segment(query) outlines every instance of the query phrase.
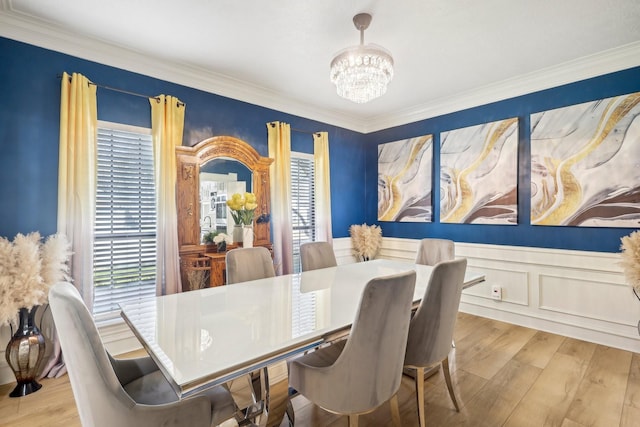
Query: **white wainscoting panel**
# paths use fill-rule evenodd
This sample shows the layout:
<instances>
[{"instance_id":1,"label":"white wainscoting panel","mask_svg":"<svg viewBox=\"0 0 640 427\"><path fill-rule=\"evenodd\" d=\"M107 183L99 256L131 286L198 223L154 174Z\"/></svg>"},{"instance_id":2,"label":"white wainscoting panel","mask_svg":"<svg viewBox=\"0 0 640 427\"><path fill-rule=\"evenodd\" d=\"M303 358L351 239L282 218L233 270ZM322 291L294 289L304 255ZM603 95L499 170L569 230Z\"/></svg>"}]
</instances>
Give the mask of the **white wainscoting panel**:
<instances>
[{"instance_id":1,"label":"white wainscoting panel","mask_svg":"<svg viewBox=\"0 0 640 427\"><path fill-rule=\"evenodd\" d=\"M491 298L492 285L501 287L502 298L500 302L507 304L516 304L524 306L529 306L529 274L525 271L520 271L514 270L508 271L497 267L481 266L468 266L468 270L476 270L485 273L485 281L468 289L465 294L474 296L480 298L491 300L491 302L497 302Z\"/></svg>"},{"instance_id":2,"label":"white wainscoting panel","mask_svg":"<svg viewBox=\"0 0 640 427\"><path fill-rule=\"evenodd\" d=\"M592 278L580 277L565 277L554 275L540 274L539 279L539 297L540 301L539 309L574 315L600 321L611 322L629 326L634 326L638 320L634 315L634 305L639 302L629 298L628 286L604 281L596 281ZM597 298L597 304L589 304L593 298Z\"/></svg>"},{"instance_id":3,"label":"white wainscoting panel","mask_svg":"<svg viewBox=\"0 0 640 427\"><path fill-rule=\"evenodd\" d=\"M468 258L468 268L486 273L486 281L464 291L460 307L461 311L630 351L640 352L640 337L637 326L640 315L640 304L625 281L620 266L618 253L608 253L480 244L456 242L456 256ZM380 252L380 258L414 260L419 240L413 239L383 238L383 246ZM494 284L502 288L502 301L491 299L491 288Z\"/></svg>"}]
</instances>

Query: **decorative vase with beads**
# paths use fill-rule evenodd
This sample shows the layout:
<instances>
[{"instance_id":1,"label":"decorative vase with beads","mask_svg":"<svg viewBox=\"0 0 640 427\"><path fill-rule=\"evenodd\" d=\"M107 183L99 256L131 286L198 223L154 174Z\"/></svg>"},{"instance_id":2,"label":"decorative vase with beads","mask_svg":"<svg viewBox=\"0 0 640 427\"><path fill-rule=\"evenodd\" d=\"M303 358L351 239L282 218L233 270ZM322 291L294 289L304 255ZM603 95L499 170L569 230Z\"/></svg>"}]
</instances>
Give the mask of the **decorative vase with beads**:
<instances>
[{"instance_id":1,"label":"decorative vase with beads","mask_svg":"<svg viewBox=\"0 0 640 427\"><path fill-rule=\"evenodd\" d=\"M7 362L13 371L17 381L17 385L9 396L14 397L24 396L39 390L42 386L36 380L39 367L44 355L45 349L45 340L38 327L36 326L34 318L38 306L34 306L32 309L22 308L19 311L19 326L8 343L5 354Z\"/></svg>"},{"instance_id":2,"label":"decorative vase with beads","mask_svg":"<svg viewBox=\"0 0 640 427\"><path fill-rule=\"evenodd\" d=\"M8 343L5 354L6 360L16 376L17 384L9 397L19 397L35 392L42 386L35 380L45 352L45 340L34 320L38 306L48 303L48 288L59 281L70 281L68 274L68 261L71 255L69 242L64 234L57 234L50 236L43 242L39 233L34 232L26 235L17 234L12 242L0 236L0 293L3 297L0 301L0 325L9 324L16 326L15 332Z\"/></svg>"}]
</instances>

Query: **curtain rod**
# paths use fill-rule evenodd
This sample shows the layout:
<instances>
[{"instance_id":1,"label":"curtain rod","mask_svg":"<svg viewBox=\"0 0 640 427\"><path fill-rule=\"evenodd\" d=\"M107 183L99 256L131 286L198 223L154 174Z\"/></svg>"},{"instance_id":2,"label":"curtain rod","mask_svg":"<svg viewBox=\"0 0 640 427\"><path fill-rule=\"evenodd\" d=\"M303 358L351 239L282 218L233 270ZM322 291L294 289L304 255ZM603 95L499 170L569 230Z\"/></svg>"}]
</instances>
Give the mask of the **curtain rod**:
<instances>
[{"instance_id":1,"label":"curtain rod","mask_svg":"<svg viewBox=\"0 0 640 427\"><path fill-rule=\"evenodd\" d=\"M302 130L294 128L290 128L291 130L292 131L300 133L308 134L313 135L318 135L321 133L319 132L312 132L304 130Z\"/></svg>"},{"instance_id":2,"label":"curtain rod","mask_svg":"<svg viewBox=\"0 0 640 427\"><path fill-rule=\"evenodd\" d=\"M149 99L154 99L160 103L160 98L157 96L149 96L142 94L134 92L108 86L89 81L89 83L99 88L112 91L130 95L144 98ZM186 105L183 101L178 101L177 104L179 106L184 106ZM57 76L60 80L62 77L62 75Z\"/></svg>"},{"instance_id":3,"label":"curtain rod","mask_svg":"<svg viewBox=\"0 0 640 427\"><path fill-rule=\"evenodd\" d=\"M298 129L290 127L290 130L295 132L313 135L320 135L321 132L314 132ZM271 122L267 123L272 127L275 127L277 123L277 121L273 121L275 122Z\"/></svg>"}]
</instances>

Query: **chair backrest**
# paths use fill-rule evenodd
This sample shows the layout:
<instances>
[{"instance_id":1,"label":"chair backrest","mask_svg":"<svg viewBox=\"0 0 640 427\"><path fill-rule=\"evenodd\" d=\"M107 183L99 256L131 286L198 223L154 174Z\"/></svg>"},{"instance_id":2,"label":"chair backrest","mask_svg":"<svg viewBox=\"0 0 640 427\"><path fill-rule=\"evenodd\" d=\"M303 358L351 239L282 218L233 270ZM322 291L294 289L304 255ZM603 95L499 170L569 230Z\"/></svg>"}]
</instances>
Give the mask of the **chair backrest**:
<instances>
[{"instance_id":1,"label":"chair backrest","mask_svg":"<svg viewBox=\"0 0 640 427\"><path fill-rule=\"evenodd\" d=\"M443 261L447 261L455 259L455 245L453 241L445 239L426 238L421 240L417 251L416 264L419 264L432 266Z\"/></svg>"},{"instance_id":2,"label":"chair backrest","mask_svg":"<svg viewBox=\"0 0 640 427\"><path fill-rule=\"evenodd\" d=\"M335 256L332 245L330 243L322 241L310 242L300 245L300 251L302 271L306 271L337 266L337 262Z\"/></svg>"},{"instance_id":3,"label":"chair backrest","mask_svg":"<svg viewBox=\"0 0 640 427\"><path fill-rule=\"evenodd\" d=\"M82 425L89 426L105 425L105 415L113 425L128 425L124 417L135 404L122 387L116 376L91 315L82 300L76 288L69 283L58 283L51 288L49 294L49 302L56 327Z\"/></svg>"},{"instance_id":4,"label":"chair backrest","mask_svg":"<svg viewBox=\"0 0 640 427\"><path fill-rule=\"evenodd\" d=\"M211 424L211 404L207 398L197 397L180 401L176 398L176 402L160 405L145 405L137 404L124 389L119 381L102 342L92 316L83 302L77 289L69 283L61 282L52 286L49 292L49 302L81 422L83 426L101 427L106 426L137 427L148 427L162 425L174 425L178 422L185 422L191 426L207 426Z\"/></svg>"},{"instance_id":5,"label":"chair backrest","mask_svg":"<svg viewBox=\"0 0 640 427\"><path fill-rule=\"evenodd\" d=\"M253 247L249 248L237 248L226 253L226 276L228 285L248 281L273 277L275 276L275 272L272 259L269 250L264 247Z\"/></svg>"},{"instance_id":6,"label":"chair backrest","mask_svg":"<svg viewBox=\"0 0 640 427\"><path fill-rule=\"evenodd\" d=\"M429 284L421 303L411 321L409 331L405 364L410 366L425 367L429 366L444 359L449 353L451 346L456 319L458 311L467 263L466 257L451 261L443 261L435 266L429 280Z\"/></svg>"},{"instance_id":7,"label":"chair backrest","mask_svg":"<svg viewBox=\"0 0 640 427\"><path fill-rule=\"evenodd\" d=\"M331 407L341 413L362 413L380 405L396 394L400 386L416 277L415 270L404 273L372 279L367 284L363 292L357 313L344 349L332 367L333 375L336 380L332 386L334 399L345 407Z\"/></svg>"}]
</instances>

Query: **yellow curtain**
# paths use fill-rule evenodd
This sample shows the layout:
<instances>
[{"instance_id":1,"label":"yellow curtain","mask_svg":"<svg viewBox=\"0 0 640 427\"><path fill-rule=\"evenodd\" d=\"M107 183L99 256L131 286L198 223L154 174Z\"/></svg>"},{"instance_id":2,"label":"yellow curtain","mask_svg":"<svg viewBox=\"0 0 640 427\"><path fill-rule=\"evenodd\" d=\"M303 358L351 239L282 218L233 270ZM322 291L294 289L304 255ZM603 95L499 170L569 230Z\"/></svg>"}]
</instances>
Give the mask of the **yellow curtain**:
<instances>
[{"instance_id":1,"label":"yellow curtain","mask_svg":"<svg viewBox=\"0 0 640 427\"><path fill-rule=\"evenodd\" d=\"M313 134L314 144L314 158L315 180L315 200L316 240L332 243L331 199L330 180L330 168L329 153L328 132L318 132Z\"/></svg>"},{"instance_id":2,"label":"yellow curtain","mask_svg":"<svg viewBox=\"0 0 640 427\"><path fill-rule=\"evenodd\" d=\"M290 176L291 154L290 125L285 123L273 122L267 124L268 134L268 146L269 156L275 160L270 167L271 220L274 257L277 267L276 274L289 274L293 272L293 257L291 223L291 180Z\"/></svg>"},{"instance_id":3,"label":"yellow curtain","mask_svg":"<svg viewBox=\"0 0 640 427\"><path fill-rule=\"evenodd\" d=\"M58 205L57 231L66 234L72 246L70 269L75 284L79 289L87 306L91 311L93 304L93 241L95 216L97 123L97 111L96 86L90 83L86 77L74 72L71 77L65 72L62 77L60 119L59 160Z\"/></svg>"},{"instance_id":4,"label":"yellow curtain","mask_svg":"<svg viewBox=\"0 0 640 427\"><path fill-rule=\"evenodd\" d=\"M93 245L97 164L96 152L97 148L97 109L96 88L85 76L75 73L70 76L64 71L61 83L58 192L57 231L66 235L71 245L70 274L75 285L79 290L90 312L93 306ZM49 311L45 310L41 315L40 326L47 339L47 350L41 364L42 368L41 377L59 377L66 372L55 325Z\"/></svg>"},{"instance_id":5,"label":"yellow curtain","mask_svg":"<svg viewBox=\"0 0 640 427\"><path fill-rule=\"evenodd\" d=\"M152 119L152 137L153 141L155 182L157 195L157 231L156 235L157 247L157 264L156 283L158 295L178 293L182 290L180 275L177 227L176 188L177 177L175 148L182 144L185 108L185 104L171 96L161 95L150 99Z\"/></svg>"}]
</instances>

